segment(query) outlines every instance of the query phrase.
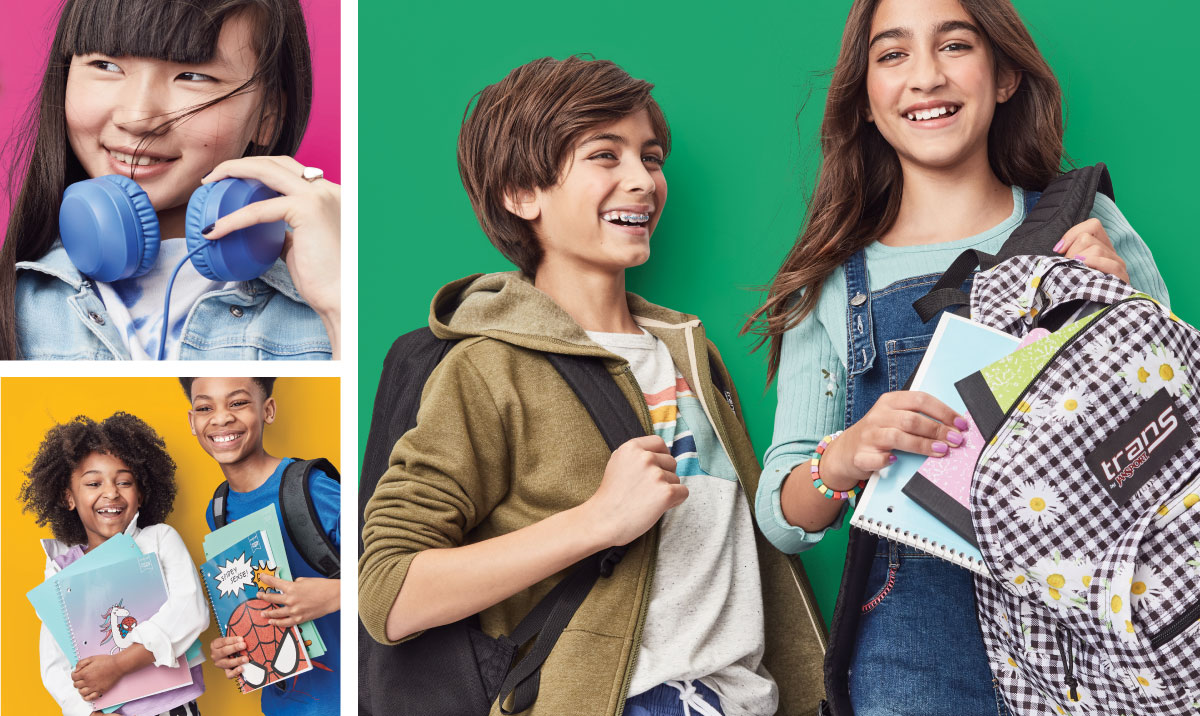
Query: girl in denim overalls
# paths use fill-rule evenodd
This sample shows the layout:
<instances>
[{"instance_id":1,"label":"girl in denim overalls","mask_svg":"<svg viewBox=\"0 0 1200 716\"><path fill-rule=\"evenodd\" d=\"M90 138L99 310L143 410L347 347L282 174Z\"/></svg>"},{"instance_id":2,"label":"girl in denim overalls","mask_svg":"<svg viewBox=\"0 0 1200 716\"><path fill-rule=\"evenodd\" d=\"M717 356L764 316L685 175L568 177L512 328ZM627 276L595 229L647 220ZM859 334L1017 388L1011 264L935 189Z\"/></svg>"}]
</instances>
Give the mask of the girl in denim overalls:
<instances>
[{"instance_id":1,"label":"girl in denim overalls","mask_svg":"<svg viewBox=\"0 0 1200 716\"><path fill-rule=\"evenodd\" d=\"M63 4L36 105L15 149L13 175L22 177L0 251L0 359L130 359L155 357L162 343L168 358L247 359L320 359L337 357L340 331L340 188L293 159L305 130L312 102L312 69L303 12L298 0L69 0ZM75 182L107 175L122 175L144 189L163 241L146 274L107 282L89 279L74 266L59 238L58 216L64 190ZM238 228L282 220L291 228L283 257L258 278L248 281L210 281L187 262L174 281L167 320L163 308L170 271L188 253L183 236L189 196L201 185L231 176L262 181L281 196L229 214L200 231L216 241Z\"/></svg>"},{"instance_id":2,"label":"girl in denim overalls","mask_svg":"<svg viewBox=\"0 0 1200 716\"><path fill-rule=\"evenodd\" d=\"M774 279L768 301L753 318L770 344L770 373L779 378L776 425L756 501L757 520L768 538L786 553L801 553L842 524L852 499L827 499L814 481L809 462L821 438L845 430L827 446L819 466L819 478L828 489L844 493L893 460L895 450L942 457L962 443L963 418L929 395L903 389L929 342L937 319L923 324L912 307L960 252L970 247L994 254L1059 170L1063 155L1060 87L1010 3L993 0L855 0L847 22L821 125L823 164L802 234ZM847 715L981 716L1007 712L995 686L976 619L970 572L911 548L852 529L826 666L828 713ZM1055 250L1117 276L1164 302L1167 294L1149 251L1110 199L1098 196L1089 220L1070 229Z\"/></svg>"}]
</instances>

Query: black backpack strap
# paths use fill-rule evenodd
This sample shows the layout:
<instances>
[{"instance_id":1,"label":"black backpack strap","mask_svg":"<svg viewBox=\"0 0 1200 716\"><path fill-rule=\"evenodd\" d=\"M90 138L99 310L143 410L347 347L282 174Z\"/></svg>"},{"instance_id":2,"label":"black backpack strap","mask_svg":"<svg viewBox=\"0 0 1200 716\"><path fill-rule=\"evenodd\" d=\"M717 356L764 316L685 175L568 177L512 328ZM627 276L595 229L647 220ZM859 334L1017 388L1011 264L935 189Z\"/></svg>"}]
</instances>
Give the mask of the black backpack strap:
<instances>
[{"instance_id":1,"label":"black backpack strap","mask_svg":"<svg viewBox=\"0 0 1200 716\"><path fill-rule=\"evenodd\" d=\"M528 653L513 666L502 683L498 697L502 714L515 714L527 710L537 698L541 667L569 622L583 602L599 577L609 575L628 549L628 545L610 548L583 560L540 601L515 628L510 638L518 645L536 639ZM629 440L646 434L638 417L602 361L595 358L548 353L546 357L568 384L586 409L612 451ZM511 694L513 701L511 710L505 704Z\"/></svg>"},{"instance_id":2,"label":"black backpack strap","mask_svg":"<svg viewBox=\"0 0 1200 716\"><path fill-rule=\"evenodd\" d=\"M1055 179L1045 189L1036 205L1027 215L1021 225L1014 230L997 255L998 262L1019 255L1051 255L1056 244L1071 227L1086 220L1090 214L1097 193L1102 193L1114 199L1112 180L1103 162L1092 166L1082 167L1068 172Z\"/></svg>"},{"instance_id":3,"label":"black backpack strap","mask_svg":"<svg viewBox=\"0 0 1200 716\"><path fill-rule=\"evenodd\" d=\"M321 525L309 486L309 476L315 467L340 484L340 475L330 462L323 458L308 460L295 460L284 469L279 490L279 507L283 517L284 527L292 542L306 563L324 577L332 579L340 578L340 557L338 549Z\"/></svg>"},{"instance_id":4,"label":"black backpack strap","mask_svg":"<svg viewBox=\"0 0 1200 716\"><path fill-rule=\"evenodd\" d=\"M1098 191L1113 198L1111 178L1103 162L1092 166L1082 167L1065 173L1055 179L1039 194L1027 193L1027 199L1034 199L1034 204L1026 207L1026 218L1013 232L995 256L971 249L960 254L928 293L912 304L923 322L928 322L943 310L969 306L969 295L961 288L975 269L986 270L1011 257L1021 255L1052 255L1054 247L1068 230L1088 217Z\"/></svg>"},{"instance_id":5,"label":"black backpack strap","mask_svg":"<svg viewBox=\"0 0 1200 716\"><path fill-rule=\"evenodd\" d=\"M359 488L359 508L360 528L365 522L365 506L374 493L380 478L387 471L389 456L397 440L416 424L422 390L434 370L457 341L438 339L429 328L425 327L405 334L396 339L385 357L375 398L369 432L363 458ZM364 550L360 531L359 540L360 556Z\"/></svg>"},{"instance_id":6,"label":"black backpack strap","mask_svg":"<svg viewBox=\"0 0 1200 716\"><path fill-rule=\"evenodd\" d=\"M229 491L229 487L227 481L222 481L214 491L212 501L212 507L215 529L219 529L223 527L227 524L227 500Z\"/></svg>"},{"instance_id":7,"label":"black backpack strap","mask_svg":"<svg viewBox=\"0 0 1200 716\"><path fill-rule=\"evenodd\" d=\"M709 360L711 381L718 394L722 396L736 416L736 410L735 403L732 392L727 387L715 356L711 351L708 354Z\"/></svg>"}]
</instances>

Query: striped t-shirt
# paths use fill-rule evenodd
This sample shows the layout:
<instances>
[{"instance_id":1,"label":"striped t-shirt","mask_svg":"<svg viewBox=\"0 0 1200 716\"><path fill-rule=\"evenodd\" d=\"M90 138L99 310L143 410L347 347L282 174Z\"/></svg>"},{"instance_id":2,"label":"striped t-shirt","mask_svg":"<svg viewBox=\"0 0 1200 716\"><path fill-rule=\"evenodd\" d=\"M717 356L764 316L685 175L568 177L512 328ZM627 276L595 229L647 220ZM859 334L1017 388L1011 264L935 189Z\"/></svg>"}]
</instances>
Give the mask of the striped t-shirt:
<instances>
[{"instance_id":1,"label":"striped t-shirt","mask_svg":"<svg viewBox=\"0 0 1200 716\"><path fill-rule=\"evenodd\" d=\"M646 619L629 693L631 697L668 681L700 680L720 696L725 716L774 714L778 706L777 686L761 665L764 643L763 605L752 517L735 472L697 396L675 366L664 343L647 332L639 335L588 332L589 337L607 350L627 360L647 402L655 432L665 441L677 463L676 473L689 491L688 499L661 517L659 544Z\"/></svg>"}]
</instances>

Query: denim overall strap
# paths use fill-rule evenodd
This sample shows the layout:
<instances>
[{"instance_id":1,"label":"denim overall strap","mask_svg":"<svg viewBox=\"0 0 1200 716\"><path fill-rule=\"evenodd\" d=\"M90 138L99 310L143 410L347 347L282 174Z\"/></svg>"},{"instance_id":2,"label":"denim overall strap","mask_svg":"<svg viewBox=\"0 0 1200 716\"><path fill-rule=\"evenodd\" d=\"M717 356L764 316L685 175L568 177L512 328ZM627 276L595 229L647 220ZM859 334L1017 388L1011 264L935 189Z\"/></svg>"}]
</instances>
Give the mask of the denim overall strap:
<instances>
[{"instance_id":1,"label":"denim overall strap","mask_svg":"<svg viewBox=\"0 0 1200 716\"><path fill-rule=\"evenodd\" d=\"M915 553L907 546L890 544L852 527L826 662L827 712L839 716L871 716L896 707L900 703L880 694L887 687L906 703L900 713L944 714L960 708L956 716L997 713L996 695L974 610L974 597L969 573L951 564ZM865 251L858 252L844 264L847 294L847 367L846 426L850 426L865 415L883 393L902 389L922 358L940 316L924 324L911 305L937 282L940 273L907 278L871 292ZM912 624L931 625L923 605L904 602L922 585L941 590L959 612L944 633L914 634ZM929 678L944 676L928 671L929 654L919 654L921 638L936 650L938 644L951 644L965 652L945 662L945 684L954 684L955 693L949 693ZM907 656L897 658L899 663L890 663L881 645L892 639L911 645L917 635L911 662L925 665L909 674ZM918 686L932 699L910 697L909 689ZM895 589L882 590L889 574L895 578ZM861 679L869 673L879 686L865 685ZM970 291L970 280L962 288Z\"/></svg>"},{"instance_id":2,"label":"denim overall strap","mask_svg":"<svg viewBox=\"0 0 1200 716\"><path fill-rule=\"evenodd\" d=\"M850 378L860 375L873 366L876 354L871 317L871 301L865 253L864 249L857 252L843 265L845 276L848 303L847 310L847 373Z\"/></svg>"}]
</instances>

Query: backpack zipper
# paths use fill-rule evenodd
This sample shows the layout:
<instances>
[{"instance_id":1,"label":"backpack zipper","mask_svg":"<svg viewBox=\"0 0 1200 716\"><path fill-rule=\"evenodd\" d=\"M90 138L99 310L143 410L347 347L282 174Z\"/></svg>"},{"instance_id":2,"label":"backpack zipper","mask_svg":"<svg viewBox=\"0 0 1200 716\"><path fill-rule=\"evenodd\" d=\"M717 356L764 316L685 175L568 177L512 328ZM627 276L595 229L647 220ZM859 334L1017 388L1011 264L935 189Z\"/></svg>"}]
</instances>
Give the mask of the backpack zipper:
<instances>
[{"instance_id":1,"label":"backpack zipper","mask_svg":"<svg viewBox=\"0 0 1200 716\"><path fill-rule=\"evenodd\" d=\"M1152 649L1157 649L1183 632L1188 628L1200 620L1200 602L1190 608L1179 617L1157 633L1150 637L1150 644Z\"/></svg>"}]
</instances>

